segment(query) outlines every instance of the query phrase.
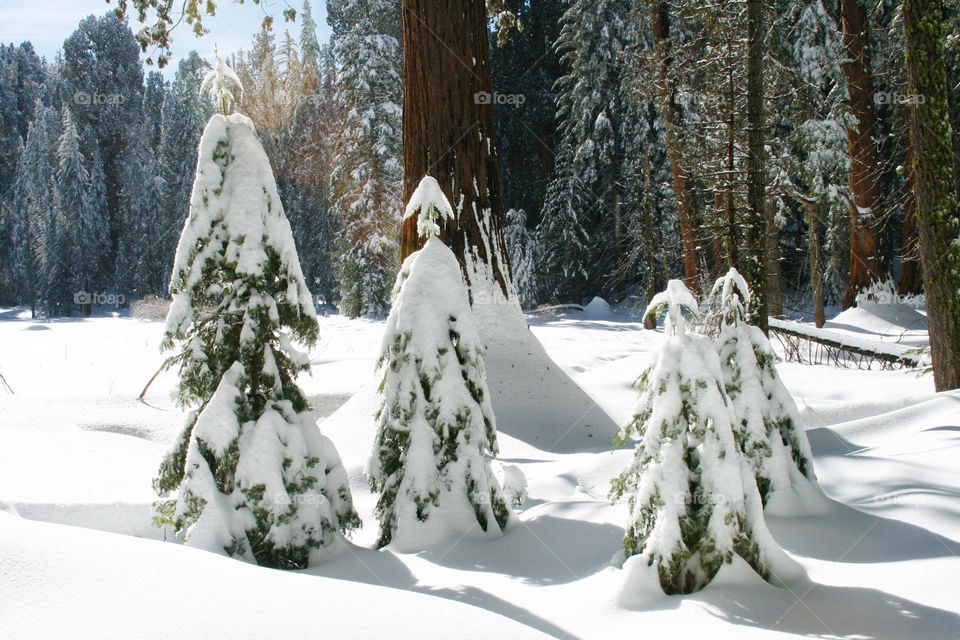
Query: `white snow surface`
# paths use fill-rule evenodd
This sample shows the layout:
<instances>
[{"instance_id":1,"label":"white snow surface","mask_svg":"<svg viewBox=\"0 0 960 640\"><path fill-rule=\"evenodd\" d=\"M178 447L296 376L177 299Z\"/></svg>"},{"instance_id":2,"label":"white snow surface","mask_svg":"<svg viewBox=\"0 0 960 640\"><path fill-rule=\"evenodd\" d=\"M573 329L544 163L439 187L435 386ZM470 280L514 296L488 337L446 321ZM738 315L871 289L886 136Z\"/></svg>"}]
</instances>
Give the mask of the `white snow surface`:
<instances>
[{"instance_id":1,"label":"white snow surface","mask_svg":"<svg viewBox=\"0 0 960 640\"><path fill-rule=\"evenodd\" d=\"M833 503L827 515L766 519L772 536L806 571L811 583L793 591L768 585L740 560L725 568L705 590L689 596L665 596L643 576L651 569L635 558L619 570L609 565L622 540L627 504L607 502L609 480L627 465L633 452L587 436L581 423L568 447L554 448L520 423L509 429L498 412L500 463L518 468L526 479L528 496L506 536L492 540L467 539L414 555L370 549L378 531L364 471L374 435L372 379L384 322L320 317L320 342L309 352L313 375L297 380L322 414L349 400L320 426L340 452L364 526L342 549L317 567L296 573L269 570L169 542L149 523L150 481L185 417L169 397L176 379L170 371L159 376L141 403L135 398L163 359L158 350L164 324L112 317L33 322L19 310L0 310L0 370L16 394L0 390L0 638L356 638L543 637L576 638L653 637L766 638L779 637L956 638L960 629L960 482L955 466L960 449L960 392L935 394L931 377L896 371L837 370L828 366L783 363L778 368L807 428L819 483ZM615 311L603 321L574 314L530 320L532 333L550 356L618 424L627 418L636 395L630 386L664 336Z\"/></svg>"}]
</instances>

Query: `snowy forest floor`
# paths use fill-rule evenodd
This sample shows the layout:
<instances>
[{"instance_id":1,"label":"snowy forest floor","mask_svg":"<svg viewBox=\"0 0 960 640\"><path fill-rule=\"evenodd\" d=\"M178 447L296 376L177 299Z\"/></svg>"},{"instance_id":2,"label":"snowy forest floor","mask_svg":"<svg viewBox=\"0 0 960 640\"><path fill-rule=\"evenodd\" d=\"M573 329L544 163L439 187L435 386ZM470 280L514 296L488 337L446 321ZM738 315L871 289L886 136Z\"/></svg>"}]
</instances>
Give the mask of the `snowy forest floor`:
<instances>
[{"instance_id":1,"label":"snowy forest floor","mask_svg":"<svg viewBox=\"0 0 960 640\"><path fill-rule=\"evenodd\" d=\"M778 367L802 412L822 487L835 502L829 514L799 518L767 518L774 536L807 570L812 582L800 592L770 586L737 562L700 593L679 598L630 589L629 571L608 566L622 539L627 506L608 502L609 480L624 468L632 452L600 442L593 449L570 453L548 453L500 432L501 461L519 466L528 477L530 499L518 511L518 524L496 541L457 540L448 547L410 555L372 549L377 523L363 470L373 437L371 384L384 322L320 317L321 341L312 352L312 374L299 380L325 420L319 425L343 456L364 527L327 563L303 572L277 572L162 541L165 532L150 526L151 481L162 455L182 426L183 413L169 398L176 376L161 374L142 403L136 397L159 364L162 324L119 317L34 322L17 310L0 310L0 371L16 394L0 390L0 636L7 638L197 638L403 637L418 638L542 637L611 638L646 636L737 638L791 636L879 638L957 638L960 627L960 393L934 394L932 377L899 371L840 370L828 366L784 363ZM533 331L559 365L619 423L627 417L636 396L631 384L663 337L626 316L573 314L530 320ZM857 333L878 330L860 317Z\"/></svg>"}]
</instances>

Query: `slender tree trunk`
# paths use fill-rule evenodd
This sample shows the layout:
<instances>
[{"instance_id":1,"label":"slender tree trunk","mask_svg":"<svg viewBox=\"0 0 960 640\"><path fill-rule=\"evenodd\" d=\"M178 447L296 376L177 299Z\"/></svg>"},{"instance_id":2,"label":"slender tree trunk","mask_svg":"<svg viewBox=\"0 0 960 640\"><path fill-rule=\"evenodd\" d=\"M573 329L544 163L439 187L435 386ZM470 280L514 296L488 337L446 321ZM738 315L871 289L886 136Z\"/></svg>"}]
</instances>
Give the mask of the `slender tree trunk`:
<instances>
[{"instance_id":1,"label":"slender tree trunk","mask_svg":"<svg viewBox=\"0 0 960 640\"><path fill-rule=\"evenodd\" d=\"M823 265L821 253L819 227L820 222L818 208L818 204L814 202L804 202L807 213L808 235L811 287L813 296L815 325L819 328L823 326L825 322L823 280Z\"/></svg>"},{"instance_id":2,"label":"slender tree trunk","mask_svg":"<svg viewBox=\"0 0 960 640\"><path fill-rule=\"evenodd\" d=\"M735 206L734 182L735 160L735 86L732 65L728 73L729 93L728 134L725 188L726 192L726 234L725 245L727 268L735 268L739 266L738 244L739 245L738 223Z\"/></svg>"},{"instance_id":3,"label":"slender tree trunk","mask_svg":"<svg viewBox=\"0 0 960 640\"><path fill-rule=\"evenodd\" d=\"M747 0L748 30L747 109L748 141L748 203L746 219L746 236L745 277L752 293L751 306L751 321L767 333L768 327L767 281L766 212L763 119L764 86L763 81L763 8L761 0Z\"/></svg>"},{"instance_id":4,"label":"slender tree trunk","mask_svg":"<svg viewBox=\"0 0 960 640\"><path fill-rule=\"evenodd\" d=\"M847 128L849 156L851 160L850 185L853 201L850 208L850 271L847 291L843 303L844 309L853 306L857 293L874 282L884 279L879 251L881 227L878 184L878 147L874 137L878 131L874 100L874 87L869 46L867 12L862 0L841 0L843 40L847 59L843 66L847 81L851 113L856 121Z\"/></svg>"},{"instance_id":5,"label":"slender tree trunk","mask_svg":"<svg viewBox=\"0 0 960 640\"><path fill-rule=\"evenodd\" d=\"M914 191L914 172L912 166L913 151L908 131L905 143L906 166L904 204L904 216L901 255L902 272L898 285L898 294L902 296L912 294L920 294L923 290L923 277L919 249L919 235L916 216L916 199ZM912 118L912 106L908 104L905 108L908 124Z\"/></svg>"},{"instance_id":6,"label":"slender tree trunk","mask_svg":"<svg viewBox=\"0 0 960 640\"><path fill-rule=\"evenodd\" d=\"M773 201L768 199L766 204L765 217L766 259L767 284L768 311L770 316L777 317L783 314L781 282L779 235L776 225L773 210Z\"/></svg>"},{"instance_id":7,"label":"slender tree trunk","mask_svg":"<svg viewBox=\"0 0 960 640\"><path fill-rule=\"evenodd\" d=\"M503 216L495 145L486 4L484 0L403 0L402 12L404 105L403 138L404 202L408 201L424 174L435 177L457 213L456 220L446 222L440 237L459 258L473 302L479 296L495 295L494 282L504 297L512 298L511 274L503 234ZM405 257L423 245L416 232L416 220L412 218L403 223L400 256Z\"/></svg>"},{"instance_id":8,"label":"slender tree trunk","mask_svg":"<svg viewBox=\"0 0 960 640\"><path fill-rule=\"evenodd\" d=\"M653 217L653 202L652 171L649 155L644 149L643 161L644 179L643 214L645 241L643 249L643 257L646 301L650 302L656 293L656 271L657 265L654 250L657 235L655 231Z\"/></svg>"},{"instance_id":9,"label":"slender tree trunk","mask_svg":"<svg viewBox=\"0 0 960 640\"><path fill-rule=\"evenodd\" d=\"M673 185L677 206L683 253L686 285L696 296L700 287L700 268L691 198L691 178L689 172L682 166L682 158L676 134L676 127L681 113L675 98L676 85L670 78L670 68L674 60L670 54L669 11L667 3L663 2L656 6L653 17L653 31L656 45L665 49L660 67L659 88L661 95L661 111L665 127L665 141L672 171Z\"/></svg>"},{"instance_id":10,"label":"slender tree trunk","mask_svg":"<svg viewBox=\"0 0 960 640\"><path fill-rule=\"evenodd\" d=\"M903 8L908 79L908 97L914 101L910 122L915 193L935 384L938 391L960 388L960 259L960 222L954 169L942 29L942 6L939 0L905 0Z\"/></svg>"}]
</instances>

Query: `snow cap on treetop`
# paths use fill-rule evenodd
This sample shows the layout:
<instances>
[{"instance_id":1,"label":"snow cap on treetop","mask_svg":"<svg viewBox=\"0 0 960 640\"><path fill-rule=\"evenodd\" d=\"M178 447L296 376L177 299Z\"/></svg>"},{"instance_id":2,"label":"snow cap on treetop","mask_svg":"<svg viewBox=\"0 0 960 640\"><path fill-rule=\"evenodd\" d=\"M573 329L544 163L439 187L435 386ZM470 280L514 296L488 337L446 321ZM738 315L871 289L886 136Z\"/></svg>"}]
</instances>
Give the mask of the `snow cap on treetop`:
<instances>
[{"instance_id":1,"label":"snow cap on treetop","mask_svg":"<svg viewBox=\"0 0 960 640\"><path fill-rule=\"evenodd\" d=\"M419 212L417 224L418 235L427 238L440 234L440 228L437 222L438 216L442 220L448 218L452 219L455 217L451 205L435 179L429 175L425 175L412 195L405 209L404 220Z\"/></svg>"},{"instance_id":2,"label":"snow cap on treetop","mask_svg":"<svg viewBox=\"0 0 960 640\"><path fill-rule=\"evenodd\" d=\"M238 95L242 95L243 91L242 83L235 72L215 54L216 62L213 69L204 76L199 92L201 96L205 91L210 96L218 112L224 115L228 115L236 99L234 87L237 91Z\"/></svg>"},{"instance_id":3,"label":"snow cap on treetop","mask_svg":"<svg viewBox=\"0 0 960 640\"><path fill-rule=\"evenodd\" d=\"M699 318L699 307L695 299L682 281L674 279L668 282L666 290L655 295L648 305L644 314L644 318L651 314L657 317L662 311L667 310L667 315L664 325L667 335L679 335L685 333L686 325L681 312L685 309L696 318Z\"/></svg>"},{"instance_id":4,"label":"snow cap on treetop","mask_svg":"<svg viewBox=\"0 0 960 640\"><path fill-rule=\"evenodd\" d=\"M731 314L741 319L746 318L746 311L749 307L751 296L749 288L745 280L735 268L731 268L724 276L716 281L708 297L710 303L717 304L722 311L724 320L729 322L734 319Z\"/></svg>"}]
</instances>

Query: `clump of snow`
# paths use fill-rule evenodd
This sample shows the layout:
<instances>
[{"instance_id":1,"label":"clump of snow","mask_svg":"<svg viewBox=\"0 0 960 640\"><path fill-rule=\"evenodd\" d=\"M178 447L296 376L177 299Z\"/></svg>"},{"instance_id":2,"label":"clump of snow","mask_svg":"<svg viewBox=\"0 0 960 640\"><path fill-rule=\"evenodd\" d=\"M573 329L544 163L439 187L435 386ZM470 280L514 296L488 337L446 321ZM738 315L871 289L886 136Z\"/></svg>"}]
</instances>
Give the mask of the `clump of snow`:
<instances>
[{"instance_id":1,"label":"clump of snow","mask_svg":"<svg viewBox=\"0 0 960 640\"><path fill-rule=\"evenodd\" d=\"M609 315L611 311L609 303L604 299L598 296L592 299L584 308L584 315L590 317L605 317Z\"/></svg>"},{"instance_id":2,"label":"clump of snow","mask_svg":"<svg viewBox=\"0 0 960 640\"><path fill-rule=\"evenodd\" d=\"M418 235L428 238L440 234L440 228L436 221L442 223L447 219L454 219L455 215L449 202L435 178L426 175L421 180L411 197L405 209L404 219L418 214L417 225Z\"/></svg>"},{"instance_id":3,"label":"clump of snow","mask_svg":"<svg viewBox=\"0 0 960 640\"><path fill-rule=\"evenodd\" d=\"M494 471L502 487L504 494L513 506L520 506L528 499L528 481L521 468L515 465L497 463L494 466Z\"/></svg>"},{"instance_id":4,"label":"clump of snow","mask_svg":"<svg viewBox=\"0 0 960 640\"><path fill-rule=\"evenodd\" d=\"M236 73L216 55L215 67L204 76L199 91L201 95L205 92L209 95L217 111L224 115L228 114L239 97L243 92L243 85Z\"/></svg>"},{"instance_id":5,"label":"clump of snow","mask_svg":"<svg viewBox=\"0 0 960 640\"><path fill-rule=\"evenodd\" d=\"M377 415L378 429L368 469L371 485L380 495L376 510L380 525L379 546L390 544L400 551L415 551L434 546L442 539L467 535L500 534L510 518L510 510L487 459L497 454L496 425L486 381L480 338L471 311L459 264L451 251L434 235L423 248L406 259L398 276L395 299L384 334L381 356L380 408Z\"/></svg>"}]
</instances>

